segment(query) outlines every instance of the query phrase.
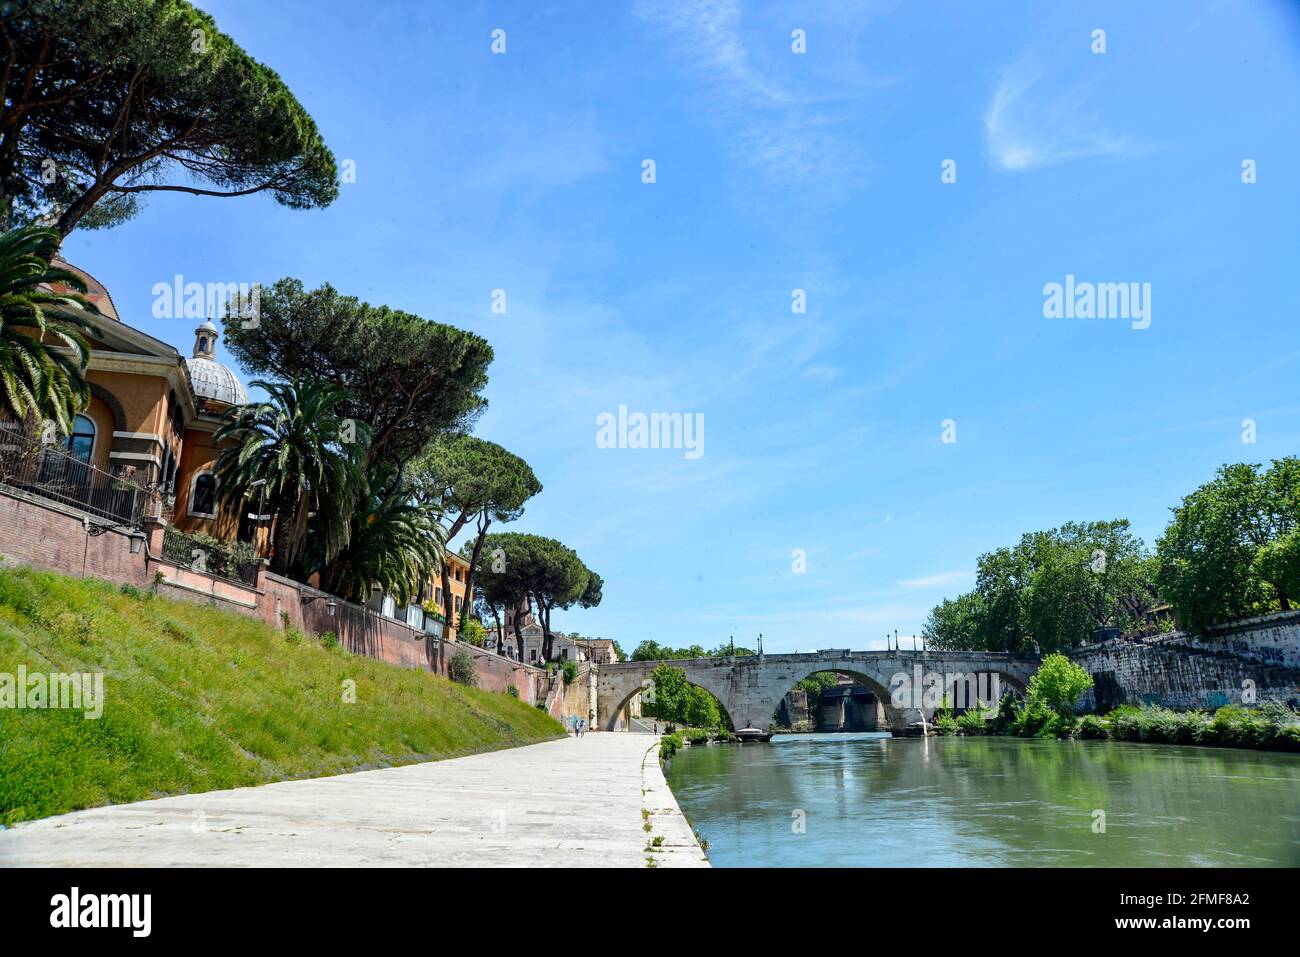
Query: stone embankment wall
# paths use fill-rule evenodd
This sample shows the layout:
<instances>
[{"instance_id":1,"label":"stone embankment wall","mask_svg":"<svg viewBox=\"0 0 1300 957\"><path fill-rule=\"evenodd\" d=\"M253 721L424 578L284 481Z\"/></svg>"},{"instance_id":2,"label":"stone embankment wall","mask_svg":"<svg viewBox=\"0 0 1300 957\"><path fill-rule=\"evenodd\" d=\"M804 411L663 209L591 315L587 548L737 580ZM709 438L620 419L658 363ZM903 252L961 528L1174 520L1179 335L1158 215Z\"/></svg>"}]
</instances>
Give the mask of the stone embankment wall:
<instances>
[{"instance_id":1,"label":"stone embankment wall","mask_svg":"<svg viewBox=\"0 0 1300 957\"><path fill-rule=\"evenodd\" d=\"M347 651L393 664L447 676L452 655L463 647L475 655L479 688L501 692L513 683L523 701L534 704L545 697L545 674L538 669L472 646L428 637L405 624L355 604L335 599L335 615L328 614L328 594L261 569L253 586L200 573L160 558L164 525L157 521L146 525L147 542L138 554L131 554L128 533L115 529L91 537L86 516L80 511L6 487L0 491L0 555L5 559L77 577L96 578L156 591L164 597L203 602L225 610L256 617L275 627L293 626L312 634L334 633Z\"/></svg>"},{"instance_id":2,"label":"stone embankment wall","mask_svg":"<svg viewBox=\"0 0 1300 957\"><path fill-rule=\"evenodd\" d=\"M596 671L590 663L580 663L574 680L563 688L560 701L560 717L566 727L570 727L570 718L577 717L591 722L591 715L595 710Z\"/></svg>"},{"instance_id":3,"label":"stone embankment wall","mask_svg":"<svg viewBox=\"0 0 1300 957\"><path fill-rule=\"evenodd\" d=\"M1201 639L1179 632L1139 641L1116 639L1080 648L1070 656L1092 674L1095 686L1080 703L1080 709L1109 708L1121 704L1158 704L1173 708L1215 708L1230 704L1256 703L1268 700L1300 701L1300 612L1291 611L1262 616L1215 628Z\"/></svg>"}]
</instances>

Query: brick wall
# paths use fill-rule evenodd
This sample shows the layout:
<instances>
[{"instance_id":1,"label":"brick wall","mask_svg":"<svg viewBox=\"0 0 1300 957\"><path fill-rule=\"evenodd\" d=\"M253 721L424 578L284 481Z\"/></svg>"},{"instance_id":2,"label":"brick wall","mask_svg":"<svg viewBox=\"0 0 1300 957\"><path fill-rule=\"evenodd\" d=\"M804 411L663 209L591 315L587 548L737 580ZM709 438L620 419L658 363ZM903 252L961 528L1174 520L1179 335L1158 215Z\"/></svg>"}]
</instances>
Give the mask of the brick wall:
<instances>
[{"instance_id":1,"label":"brick wall","mask_svg":"<svg viewBox=\"0 0 1300 957\"><path fill-rule=\"evenodd\" d=\"M116 529L92 538L79 511L7 488L0 491L0 555L7 559L77 577L97 578L141 588L151 587L157 572L164 576L156 591L165 597L201 602L260 619L270 625L282 628L287 614L287 623L312 634L335 633L346 650L400 666L421 669L447 677L452 654L463 647L475 656L478 688L503 693L511 683L519 690L520 699L531 705L545 697L545 673L479 648L424 636L405 624L384 617L355 604L335 599L335 615L328 614L326 593L262 571L254 588L199 573L160 559L162 526L151 526L150 545L137 554L131 554L129 536Z\"/></svg>"}]
</instances>

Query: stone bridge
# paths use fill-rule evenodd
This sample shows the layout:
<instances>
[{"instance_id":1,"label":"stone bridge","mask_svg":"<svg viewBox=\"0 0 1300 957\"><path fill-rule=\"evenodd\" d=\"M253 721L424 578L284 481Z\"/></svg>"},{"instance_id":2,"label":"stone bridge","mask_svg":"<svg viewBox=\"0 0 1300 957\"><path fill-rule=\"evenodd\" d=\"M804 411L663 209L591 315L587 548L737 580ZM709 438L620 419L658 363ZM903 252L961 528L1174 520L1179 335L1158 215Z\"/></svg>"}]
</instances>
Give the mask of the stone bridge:
<instances>
[{"instance_id":1,"label":"stone bridge","mask_svg":"<svg viewBox=\"0 0 1300 957\"><path fill-rule=\"evenodd\" d=\"M982 652L851 651L837 650L814 653L717 657L608 664L600 665L597 674L598 722L600 728L613 731L633 695L649 685L654 668L666 663L685 671L687 681L712 693L725 709L735 728L752 727L767 730L780 700L801 680L820 671L849 675L870 689L882 704L891 730L896 734L917 731L922 718L928 723L946 692L951 703L975 705L977 699L991 706L1005 689L1021 693L1038 667L1039 657Z\"/></svg>"}]
</instances>

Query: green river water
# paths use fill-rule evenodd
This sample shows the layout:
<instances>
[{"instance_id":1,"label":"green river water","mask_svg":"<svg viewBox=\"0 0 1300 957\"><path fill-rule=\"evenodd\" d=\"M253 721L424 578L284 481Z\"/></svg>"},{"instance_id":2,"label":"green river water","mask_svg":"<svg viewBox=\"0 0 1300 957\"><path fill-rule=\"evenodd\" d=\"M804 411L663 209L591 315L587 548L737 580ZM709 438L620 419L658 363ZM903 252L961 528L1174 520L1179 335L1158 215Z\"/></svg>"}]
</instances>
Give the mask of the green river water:
<instances>
[{"instance_id":1,"label":"green river water","mask_svg":"<svg viewBox=\"0 0 1300 957\"><path fill-rule=\"evenodd\" d=\"M778 735L770 744L688 747L671 759L666 776L684 813L708 843L714 866L1300 866L1300 755L1227 749L1092 741L1028 740L984 737L898 738L867 734Z\"/></svg>"}]
</instances>

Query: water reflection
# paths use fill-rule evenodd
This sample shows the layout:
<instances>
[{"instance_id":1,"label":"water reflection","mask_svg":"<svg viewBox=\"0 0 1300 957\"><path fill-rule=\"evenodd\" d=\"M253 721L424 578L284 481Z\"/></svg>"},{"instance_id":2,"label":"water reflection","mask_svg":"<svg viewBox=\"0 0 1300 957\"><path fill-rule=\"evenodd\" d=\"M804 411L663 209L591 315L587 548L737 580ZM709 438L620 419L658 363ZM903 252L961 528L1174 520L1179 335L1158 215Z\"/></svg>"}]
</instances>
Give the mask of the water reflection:
<instances>
[{"instance_id":1,"label":"water reflection","mask_svg":"<svg viewBox=\"0 0 1300 957\"><path fill-rule=\"evenodd\" d=\"M1113 742L961 738L890 738L871 734L778 736L770 745L690 747L673 759L667 775L682 809L710 843L710 856L716 866L1141 866L1300 865L1300 757L1286 754ZM792 812L804 811L805 833L792 830ZM1105 833L1094 833L1094 811L1105 812Z\"/></svg>"}]
</instances>

